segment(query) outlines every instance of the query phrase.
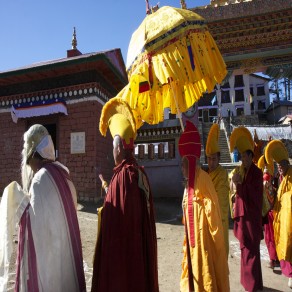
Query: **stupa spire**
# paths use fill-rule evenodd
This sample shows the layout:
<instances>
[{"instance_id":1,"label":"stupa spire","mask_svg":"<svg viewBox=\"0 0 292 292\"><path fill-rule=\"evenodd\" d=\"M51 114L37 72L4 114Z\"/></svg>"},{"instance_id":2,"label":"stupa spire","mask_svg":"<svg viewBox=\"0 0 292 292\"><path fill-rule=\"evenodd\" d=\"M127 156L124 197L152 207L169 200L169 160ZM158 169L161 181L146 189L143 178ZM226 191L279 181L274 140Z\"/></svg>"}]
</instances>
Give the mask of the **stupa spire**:
<instances>
[{"instance_id":1,"label":"stupa spire","mask_svg":"<svg viewBox=\"0 0 292 292\"><path fill-rule=\"evenodd\" d=\"M77 44L76 31L75 26L73 30L72 43L72 49L77 49Z\"/></svg>"}]
</instances>

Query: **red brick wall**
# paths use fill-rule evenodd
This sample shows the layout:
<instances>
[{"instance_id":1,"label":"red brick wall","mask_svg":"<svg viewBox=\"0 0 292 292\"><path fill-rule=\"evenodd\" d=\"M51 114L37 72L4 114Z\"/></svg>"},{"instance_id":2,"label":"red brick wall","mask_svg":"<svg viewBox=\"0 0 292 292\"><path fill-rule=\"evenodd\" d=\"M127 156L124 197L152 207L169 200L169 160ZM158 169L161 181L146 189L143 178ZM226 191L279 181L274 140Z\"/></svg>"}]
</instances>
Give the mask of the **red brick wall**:
<instances>
[{"instance_id":1,"label":"red brick wall","mask_svg":"<svg viewBox=\"0 0 292 292\"><path fill-rule=\"evenodd\" d=\"M58 160L69 168L71 176L76 188L79 199L97 200L101 194L101 184L97 174L102 173L105 179L109 181L112 175L112 170L114 166L112 152L112 138L108 132L106 139L100 135L99 128L99 122L102 105L96 101L86 101L67 105L68 115L50 115L43 117L29 119L20 119L17 124L13 123L10 113L0 113L0 150L0 194L2 195L4 189L11 181L15 180L21 183L21 153L23 145L23 133L27 130L27 126L36 123L57 123L57 138ZM71 154L71 133L75 132L85 132L85 154Z\"/></svg>"},{"instance_id":2,"label":"red brick wall","mask_svg":"<svg viewBox=\"0 0 292 292\"><path fill-rule=\"evenodd\" d=\"M99 121L102 105L96 101L85 101L79 103L68 105L68 116L62 116L59 120L58 138L59 142L59 156L58 160L68 167L73 181L77 190L78 196L81 199L88 198L91 200L97 199L101 194L101 186L98 175L101 171L107 180L111 178L113 165L112 162L112 140L109 134L106 138L102 137L99 131ZM85 154L70 154L71 146L70 141L71 133L76 132L85 132Z\"/></svg>"},{"instance_id":3,"label":"red brick wall","mask_svg":"<svg viewBox=\"0 0 292 292\"><path fill-rule=\"evenodd\" d=\"M25 123L19 120L17 124L12 121L10 112L7 113L0 113L0 196L2 196L3 191L6 186L12 181L16 181L21 184L21 154L23 143L22 136L25 130Z\"/></svg>"}]
</instances>

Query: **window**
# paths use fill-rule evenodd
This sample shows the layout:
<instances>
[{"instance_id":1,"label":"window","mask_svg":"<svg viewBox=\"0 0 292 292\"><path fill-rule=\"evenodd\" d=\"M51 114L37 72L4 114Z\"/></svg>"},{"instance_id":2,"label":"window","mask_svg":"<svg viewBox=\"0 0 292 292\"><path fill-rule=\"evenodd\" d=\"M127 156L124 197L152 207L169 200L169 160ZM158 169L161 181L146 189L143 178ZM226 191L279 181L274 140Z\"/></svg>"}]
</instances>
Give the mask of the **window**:
<instances>
[{"instance_id":1,"label":"window","mask_svg":"<svg viewBox=\"0 0 292 292\"><path fill-rule=\"evenodd\" d=\"M235 102L239 102L244 101L244 90L242 89L237 89L239 90L235 90Z\"/></svg>"},{"instance_id":2,"label":"window","mask_svg":"<svg viewBox=\"0 0 292 292\"><path fill-rule=\"evenodd\" d=\"M176 114L173 114L169 112L169 119L176 119Z\"/></svg>"},{"instance_id":3,"label":"window","mask_svg":"<svg viewBox=\"0 0 292 292\"><path fill-rule=\"evenodd\" d=\"M203 118L203 113L202 109L199 109L199 121L202 122Z\"/></svg>"},{"instance_id":4,"label":"window","mask_svg":"<svg viewBox=\"0 0 292 292\"><path fill-rule=\"evenodd\" d=\"M230 86L229 82L226 82L225 84L221 86L222 90L224 88L225 89L229 89L230 87Z\"/></svg>"},{"instance_id":5,"label":"window","mask_svg":"<svg viewBox=\"0 0 292 292\"><path fill-rule=\"evenodd\" d=\"M265 94L265 90L264 86L260 86L258 87L257 88L257 96L264 96Z\"/></svg>"},{"instance_id":6,"label":"window","mask_svg":"<svg viewBox=\"0 0 292 292\"><path fill-rule=\"evenodd\" d=\"M241 75L236 75L235 77L235 81L234 85L235 89L237 87L244 87L243 76Z\"/></svg>"},{"instance_id":7,"label":"window","mask_svg":"<svg viewBox=\"0 0 292 292\"><path fill-rule=\"evenodd\" d=\"M155 142L149 143L144 143L136 144L135 147L135 154L136 158L141 160L144 159L154 160L157 159L171 159L175 158L175 142L172 140L170 141Z\"/></svg>"},{"instance_id":8,"label":"window","mask_svg":"<svg viewBox=\"0 0 292 292\"><path fill-rule=\"evenodd\" d=\"M258 101L258 110L262 110L266 109L265 101Z\"/></svg>"},{"instance_id":9,"label":"window","mask_svg":"<svg viewBox=\"0 0 292 292\"><path fill-rule=\"evenodd\" d=\"M220 91L222 92L221 95L221 102L224 103L229 103L231 102L230 98L230 94L229 90L227 91Z\"/></svg>"},{"instance_id":10,"label":"window","mask_svg":"<svg viewBox=\"0 0 292 292\"><path fill-rule=\"evenodd\" d=\"M250 93L253 97L254 96L254 92L253 87L250 87Z\"/></svg>"},{"instance_id":11,"label":"window","mask_svg":"<svg viewBox=\"0 0 292 292\"><path fill-rule=\"evenodd\" d=\"M236 109L236 115L239 116L244 115L244 108L243 107L239 107L237 108Z\"/></svg>"},{"instance_id":12,"label":"window","mask_svg":"<svg viewBox=\"0 0 292 292\"><path fill-rule=\"evenodd\" d=\"M214 121L217 117L217 108L210 108L209 111L209 122L214 122Z\"/></svg>"}]
</instances>

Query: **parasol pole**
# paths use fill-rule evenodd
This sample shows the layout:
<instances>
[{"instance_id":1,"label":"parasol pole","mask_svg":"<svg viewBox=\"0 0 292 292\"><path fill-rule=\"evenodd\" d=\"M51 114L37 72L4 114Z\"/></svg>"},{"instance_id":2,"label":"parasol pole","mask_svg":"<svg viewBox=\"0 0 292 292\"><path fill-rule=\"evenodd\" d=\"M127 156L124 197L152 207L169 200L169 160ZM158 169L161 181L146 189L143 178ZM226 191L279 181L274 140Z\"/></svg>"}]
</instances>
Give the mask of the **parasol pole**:
<instances>
[{"instance_id":1,"label":"parasol pole","mask_svg":"<svg viewBox=\"0 0 292 292\"><path fill-rule=\"evenodd\" d=\"M172 90L173 95L175 102L176 107L178 116L180 121L180 126L181 124L182 131L184 131L184 126L183 124L181 111L179 110L177 98L173 87L172 88L171 82L169 83Z\"/></svg>"}]
</instances>

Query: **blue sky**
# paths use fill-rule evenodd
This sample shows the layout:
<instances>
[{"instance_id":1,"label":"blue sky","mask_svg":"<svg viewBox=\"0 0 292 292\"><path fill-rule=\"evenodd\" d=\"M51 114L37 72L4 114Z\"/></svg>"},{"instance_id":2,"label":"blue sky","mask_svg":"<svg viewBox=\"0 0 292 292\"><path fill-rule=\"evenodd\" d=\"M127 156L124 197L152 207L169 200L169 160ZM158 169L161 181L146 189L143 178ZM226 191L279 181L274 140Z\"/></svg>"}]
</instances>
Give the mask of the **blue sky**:
<instances>
[{"instance_id":1,"label":"blue sky","mask_svg":"<svg viewBox=\"0 0 292 292\"><path fill-rule=\"evenodd\" d=\"M146 5L144 0L106 0L102 1L92 0L79 1L73 0L8 0L10 1L0 0L0 71L3 71L20 67L43 61L53 60L65 57L68 49L71 49L71 44L73 29L75 25L77 34L77 48L83 53L95 52L117 48L121 48L122 53L125 63L126 63L128 45L132 34L145 17ZM149 0L150 5L169 6L180 7L180 0L162 0L158 2ZM209 4L211 0L196 0L186 2L188 8L202 6Z\"/></svg>"}]
</instances>

